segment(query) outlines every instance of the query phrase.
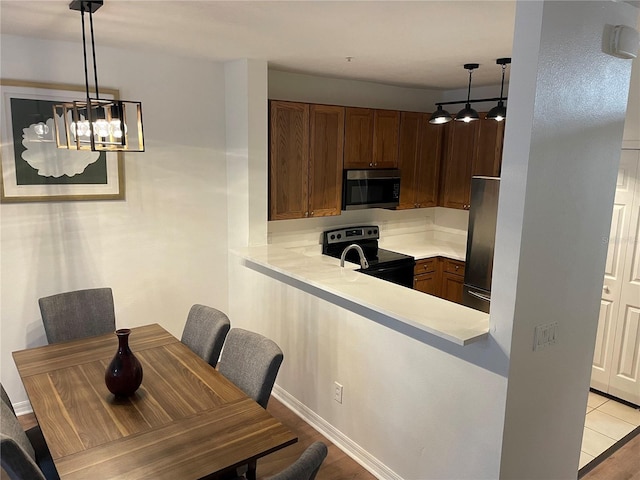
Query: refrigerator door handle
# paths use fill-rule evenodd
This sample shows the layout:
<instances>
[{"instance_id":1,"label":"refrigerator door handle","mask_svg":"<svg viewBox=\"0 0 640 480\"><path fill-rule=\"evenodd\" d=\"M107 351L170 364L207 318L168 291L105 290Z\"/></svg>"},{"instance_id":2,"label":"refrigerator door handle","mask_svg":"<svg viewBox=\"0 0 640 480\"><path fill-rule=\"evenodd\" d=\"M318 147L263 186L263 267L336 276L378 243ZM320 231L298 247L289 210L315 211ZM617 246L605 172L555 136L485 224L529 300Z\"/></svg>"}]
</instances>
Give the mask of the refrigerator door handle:
<instances>
[{"instance_id":1,"label":"refrigerator door handle","mask_svg":"<svg viewBox=\"0 0 640 480\"><path fill-rule=\"evenodd\" d=\"M468 290L469 295L470 295L485 301L489 302L491 301L491 297L487 295L485 295L472 291Z\"/></svg>"}]
</instances>

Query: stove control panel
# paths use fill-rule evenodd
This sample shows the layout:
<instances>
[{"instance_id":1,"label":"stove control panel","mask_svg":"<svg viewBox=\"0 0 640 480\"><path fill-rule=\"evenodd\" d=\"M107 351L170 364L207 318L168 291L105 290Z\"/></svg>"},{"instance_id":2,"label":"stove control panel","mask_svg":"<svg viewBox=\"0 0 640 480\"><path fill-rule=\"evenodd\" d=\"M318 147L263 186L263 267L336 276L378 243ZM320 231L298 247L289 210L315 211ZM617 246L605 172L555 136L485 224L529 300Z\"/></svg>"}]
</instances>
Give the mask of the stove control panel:
<instances>
[{"instance_id":1,"label":"stove control panel","mask_svg":"<svg viewBox=\"0 0 640 480\"><path fill-rule=\"evenodd\" d=\"M335 244L336 243L355 242L367 240L379 240L379 230L377 226L359 226L357 227L351 227L323 232L323 245Z\"/></svg>"}]
</instances>

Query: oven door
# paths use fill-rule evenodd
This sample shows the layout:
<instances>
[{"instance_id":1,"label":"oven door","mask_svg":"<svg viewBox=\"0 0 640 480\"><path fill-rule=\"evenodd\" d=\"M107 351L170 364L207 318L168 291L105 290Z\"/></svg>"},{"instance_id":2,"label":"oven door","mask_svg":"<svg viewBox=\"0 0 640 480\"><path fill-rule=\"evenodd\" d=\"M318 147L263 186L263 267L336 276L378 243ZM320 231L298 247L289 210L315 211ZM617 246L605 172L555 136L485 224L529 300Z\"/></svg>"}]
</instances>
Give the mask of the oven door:
<instances>
[{"instance_id":1,"label":"oven door","mask_svg":"<svg viewBox=\"0 0 640 480\"><path fill-rule=\"evenodd\" d=\"M399 202L400 186L400 171L396 169L392 170L384 170L345 170L343 178L343 210L348 210L370 208L387 208L392 209L398 206Z\"/></svg>"},{"instance_id":2,"label":"oven door","mask_svg":"<svg viewBox=\"0 0 640 480\"><path fill-rule=\"evenodd\" d=\"M415 262L402 262L395 265L386 266L386 265L377 266L366 269L358 269L359 272L394 283L410 288L413 288L414 267Z\"/></svg>"}]
</instances>

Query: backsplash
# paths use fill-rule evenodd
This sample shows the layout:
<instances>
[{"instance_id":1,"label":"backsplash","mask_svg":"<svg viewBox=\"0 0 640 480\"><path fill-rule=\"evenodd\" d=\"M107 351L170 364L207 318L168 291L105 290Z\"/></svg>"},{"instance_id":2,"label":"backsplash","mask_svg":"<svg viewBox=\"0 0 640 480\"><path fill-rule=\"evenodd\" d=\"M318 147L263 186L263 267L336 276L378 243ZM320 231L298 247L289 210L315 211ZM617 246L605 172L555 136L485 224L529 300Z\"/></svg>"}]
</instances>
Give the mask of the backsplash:
<instances>
[{"instance_id":1,"label":"backsplash","mask_svg":"<svg viewBox=\"0 0 640 480\"><path fill-rule=\"evenodd\" d=\"M348 211L343 211L340 216L334 216L291 220L269 221L268 226L268 243L288 247L297 247L317 245L321 243L322 232L343 227L365 225L379 225L381 238L392 236L427 232L436 230L443 234L466 235L468 212L437 207L432 208L409 210L395 210L371 209Z\"/></svg>"}]
</instances>

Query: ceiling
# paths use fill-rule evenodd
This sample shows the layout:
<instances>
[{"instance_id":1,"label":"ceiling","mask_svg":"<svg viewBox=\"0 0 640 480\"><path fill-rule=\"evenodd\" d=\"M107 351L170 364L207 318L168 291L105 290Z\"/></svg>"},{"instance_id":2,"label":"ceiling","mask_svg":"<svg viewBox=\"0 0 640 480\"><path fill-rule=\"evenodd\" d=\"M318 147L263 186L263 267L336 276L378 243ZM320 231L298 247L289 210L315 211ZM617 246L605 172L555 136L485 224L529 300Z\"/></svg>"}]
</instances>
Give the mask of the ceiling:
<instances>
[{"instance_id":1,"label":"ceiling","mask_svg":"<svg viewBox=\"0 0 640 480\"><path fill-rule=\"evenodd\" d=\"M496 58L511 56L516 1L453 0L443 1L241 1L187 1L105 0L104 5L94 16L95 41L98 48L102 46L161 51L177 55L220 61L242 58L266 60L272 69L422 88L446 89L467 88L468 74L463 68L463 63L479 63L480 67L473 75L473 85L499 84L501 69L495 63ZM76 42L81 40L80 12L68 10L69 0L0 0L0 29L2 33Z\"/></svg>"}]
</instances>

